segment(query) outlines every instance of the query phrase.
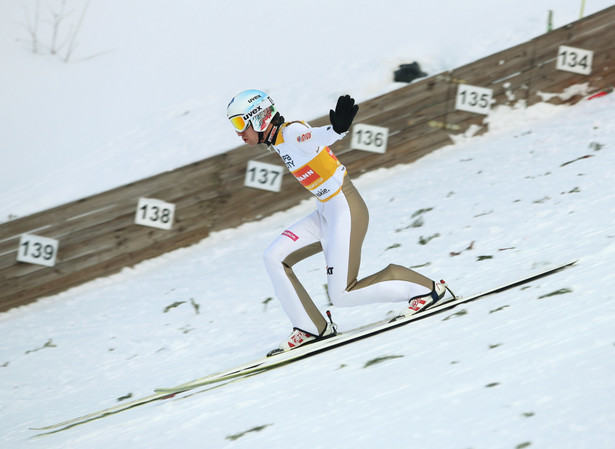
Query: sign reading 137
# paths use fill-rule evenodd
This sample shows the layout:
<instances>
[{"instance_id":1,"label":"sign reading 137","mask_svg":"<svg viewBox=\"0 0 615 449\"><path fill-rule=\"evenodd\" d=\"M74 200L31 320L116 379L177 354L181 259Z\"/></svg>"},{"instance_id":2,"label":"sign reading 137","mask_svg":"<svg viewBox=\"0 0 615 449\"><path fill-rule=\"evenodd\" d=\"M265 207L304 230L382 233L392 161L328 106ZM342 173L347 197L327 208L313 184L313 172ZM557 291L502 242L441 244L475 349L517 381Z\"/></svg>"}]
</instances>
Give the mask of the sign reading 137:
<instances>
[{"instance_id":1,"label":"sign reading 137","mask_svg":"<svg viewBox=\"0 0 615 449\"><path fill-rule=\"evenodd\" d=\"M284 170L282 166L251 160L250 159L247 166L244 183L244 186L276 192L280 191L281 187L283 170Z\"/></svg>"}]
</instances>

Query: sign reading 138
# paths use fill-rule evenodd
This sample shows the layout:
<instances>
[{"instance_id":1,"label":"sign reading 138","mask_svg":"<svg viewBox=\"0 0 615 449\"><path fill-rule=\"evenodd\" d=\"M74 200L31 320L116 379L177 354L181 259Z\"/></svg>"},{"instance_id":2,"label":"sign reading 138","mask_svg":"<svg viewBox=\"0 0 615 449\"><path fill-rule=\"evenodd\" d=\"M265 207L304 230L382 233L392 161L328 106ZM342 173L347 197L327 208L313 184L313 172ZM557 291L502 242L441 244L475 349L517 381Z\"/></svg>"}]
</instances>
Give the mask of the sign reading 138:
<instances>
[{"instance_id":1,"label":"sign reading 138","mask_svg":"<svg viewBox=\"0 0 615 449\"><path fill-rule=\"evenodd\" d=\"M135 218L135 223L139 225L148 226L168 230L172 229L175 209L175 204L165 202L157 199L147 198L140 198L137 207Z\"/></svg>"}]
</instances>

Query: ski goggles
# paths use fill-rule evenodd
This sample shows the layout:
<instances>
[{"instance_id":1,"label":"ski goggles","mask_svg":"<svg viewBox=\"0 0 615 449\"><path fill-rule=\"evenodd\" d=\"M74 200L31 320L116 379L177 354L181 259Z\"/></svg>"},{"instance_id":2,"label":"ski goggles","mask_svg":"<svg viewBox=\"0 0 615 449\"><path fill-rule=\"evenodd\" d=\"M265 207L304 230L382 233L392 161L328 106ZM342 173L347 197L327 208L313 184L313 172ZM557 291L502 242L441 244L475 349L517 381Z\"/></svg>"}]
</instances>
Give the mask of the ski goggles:
<instances>
[{"instance_id":1,"label":"ski goggles","mask_svg":"<svg viewBox=\"0 0 615 449\"><path fill-rule=\"evenodd\" d=\"M252 124L259 125L254 127L255 130L260 130L261 127L262 117L266 113L268 108L272 107L274 104L270 97L268 97L246 114L242 114L229 117L229 119L236 132L243 132Z\"/></svg>"},{"instance_id":2,"label":"ski goggles","mask_svg":"<svg viewBox=\"0 0 615 449\"><path fill-rule=\"evenodd\" d=\"M246 130L250 124L249 120L245 120L243 116L236 116L229 118L229 119L236 132L242 132Z\"/></svg>"}]
</instances>

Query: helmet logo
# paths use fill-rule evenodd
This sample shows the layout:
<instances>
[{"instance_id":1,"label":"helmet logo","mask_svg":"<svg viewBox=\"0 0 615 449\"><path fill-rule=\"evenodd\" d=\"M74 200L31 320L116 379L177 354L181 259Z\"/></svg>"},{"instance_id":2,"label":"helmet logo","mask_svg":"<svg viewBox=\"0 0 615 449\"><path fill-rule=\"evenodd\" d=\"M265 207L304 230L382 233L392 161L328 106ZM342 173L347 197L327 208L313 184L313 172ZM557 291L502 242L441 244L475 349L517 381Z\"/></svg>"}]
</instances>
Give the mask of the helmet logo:
<instances>
[{"instance_id":1,"label":"helmet logo","mask_svg":"<svg viewBox=\"0 0 615 449\"><path fill-rule=\"evenodd\" d=\"M261 96L260 94L258 95L257 95L249 99L248 98L248 103L251 103L256 100L262 97Z\"/></svg>"},{"instance_id":2,"label":"helmet logo","mask_svg":"<svg viewBox=\"0 0 615 449\"><path fill-rule=\"evenodd\" d=\"M246 120L255 115L261 112L262 108L262 106L258 106L256 107L243 116L244 120Z\"/></svg>"},{"instance_id":3,"label":"helmet logo","mask_svg":"<svg viewBox=\"0 0 615 449\"><path fill-rule=\"evenodd\" d=\"M266 108L264 112L260 116L255 119L261 123L259 125L260 131L264 131L267 127L270 121L272 115L271 110L271 108Z\"/></svg>"}]
</instances>

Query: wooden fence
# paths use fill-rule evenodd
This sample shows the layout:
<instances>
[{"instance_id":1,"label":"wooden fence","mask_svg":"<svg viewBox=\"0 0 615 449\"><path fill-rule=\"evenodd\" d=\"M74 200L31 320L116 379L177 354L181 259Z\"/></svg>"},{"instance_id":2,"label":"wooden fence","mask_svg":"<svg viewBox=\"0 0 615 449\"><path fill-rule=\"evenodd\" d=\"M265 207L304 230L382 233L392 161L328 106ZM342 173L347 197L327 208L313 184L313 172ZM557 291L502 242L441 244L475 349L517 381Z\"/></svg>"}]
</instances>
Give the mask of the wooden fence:
<instances>
[{"instance_id":1,"label":"wooden fence","mask_svg":"<svg viewBox=\"0 0 615 449\"><path fill-rule=\"evenodd\" d=\"M290 174L282 177L283 194L243 187L248 160L255 160L283 166L276 153L248 151L244 146L186 166L0 225L0 312L61 291L175 249L196 243L212 232L239 225L288 208L310 195ZM450 135L465 132L472 125L485 132L484 115L455 109L459 85L470 85L493 89L493 106L516 104L521 101L529 105L542 101L541 93L560 93L572 86L587 83L586 95L608 90L615 84L615 6L600 12L524 43L451 71L432 76L363 103L355 122L387 127L389 131L387 153L381 154L351 149L349 137L335 144L335 151L353 176L375 169L413 161L442 146L452 143ZM51 267L16 261L19 242L23 233L59 239L56 265ZM134 224L137 203L140 197L154 198L175 204L175 220L172 230L163 230ZM593 61L589 76L556 69L561 45L593 51ZM574 102L582 99L580 94L567 99L556 97L548 100L553 103ZM327 116L310 121L314 127L328 123Z\"/></svg>"}]
</instances>

